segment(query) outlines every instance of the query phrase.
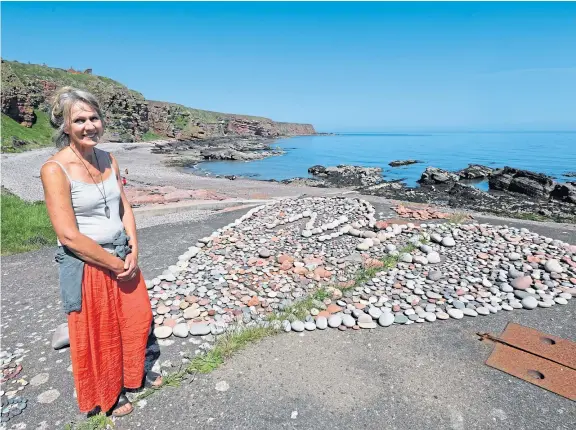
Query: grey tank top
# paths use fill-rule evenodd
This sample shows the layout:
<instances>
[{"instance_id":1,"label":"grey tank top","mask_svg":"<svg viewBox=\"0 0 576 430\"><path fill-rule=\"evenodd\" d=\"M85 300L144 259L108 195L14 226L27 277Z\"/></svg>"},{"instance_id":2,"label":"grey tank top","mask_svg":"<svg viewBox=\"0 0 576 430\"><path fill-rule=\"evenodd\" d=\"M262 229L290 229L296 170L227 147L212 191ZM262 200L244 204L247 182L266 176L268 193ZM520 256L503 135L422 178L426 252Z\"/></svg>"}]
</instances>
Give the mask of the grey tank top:
<instances>
[{"instance_id":1,"label":"grey tank top","mask_svg":"<svg viewBox=\"0 0 576 430\"><path fill-rule=\"evenodd\" d=\"M70 183L71 196L72 204L78 228L80 232L100 244L110 244L114 238L123 228L119 210L120 200L120 191L115 171L111 164L111 159L108 153L100 150L95 151L100 166L111 167L112 171L109 178L98 184L82 182L72 179L62 164L55 160L50 160L44 163L53 162L59 165L66 175ZM106 197L106 202L110 209L110 219L105 216L104 190ZM61 245L60 240L57 245Z\"/></svg>"}]
</instances>

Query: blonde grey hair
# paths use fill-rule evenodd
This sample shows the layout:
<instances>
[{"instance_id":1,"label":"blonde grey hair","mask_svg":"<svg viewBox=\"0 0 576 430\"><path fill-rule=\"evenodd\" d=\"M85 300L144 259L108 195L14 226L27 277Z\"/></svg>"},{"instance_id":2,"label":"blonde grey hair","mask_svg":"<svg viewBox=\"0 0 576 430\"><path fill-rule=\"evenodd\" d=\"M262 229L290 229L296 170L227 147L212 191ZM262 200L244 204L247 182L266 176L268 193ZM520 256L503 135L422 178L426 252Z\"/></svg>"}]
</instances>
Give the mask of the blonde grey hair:
<instances>
[{"instance_id":1,"label":"blonde grey hair","mask_svg":"<svg viewBox=\"0 0 576 430\"><path fill-rule=\"evenodd\" d=\"M50 120L53 127L57 129L53 137L53 140L57 148L62 148L70 144L69 134L64 132L66 125L69 125L71 119L70 116L72 107L78 102L82 102L90 106L96 111L104 126L104 119L98 101L94 95L86 91L67 86L60 89L55 93L52 105Z\"/></svg>"}]
</instances>

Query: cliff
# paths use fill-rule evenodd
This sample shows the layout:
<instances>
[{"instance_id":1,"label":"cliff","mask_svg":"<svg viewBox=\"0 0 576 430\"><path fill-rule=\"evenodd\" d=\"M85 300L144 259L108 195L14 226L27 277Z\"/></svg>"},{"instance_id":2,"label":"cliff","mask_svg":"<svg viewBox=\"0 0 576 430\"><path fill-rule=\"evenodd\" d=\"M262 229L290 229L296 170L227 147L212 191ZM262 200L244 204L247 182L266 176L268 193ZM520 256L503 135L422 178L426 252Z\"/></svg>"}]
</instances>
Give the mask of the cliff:
<instances>
[{"instance_id":1,"label":"cliff","mask_svg":"<svg viewBox=\"0 0 576 430\"><path fill-rule=\"evenodd\" d=\"M45 122L51 98L57 88L67 85L90 91L98 97L105 115L107 125L104 139L108 141L122 141L129 142L166 137L181 140L189 140L223 136L258 136L271 137L315 134L314 126L307 124L298 124L278 122L266 118L206 111L166 102L146 100L143 95L109 78L93 75L90 69L82 72L71 69L66 70L42 65L25 64L13 61L2 60L1 81L1 108L4 127L5 115L24 127L32 129L41 121ZM3 135L3 147L7 142ZM45 127L44 123L37 127Z\"/></svg>"}]
</instances>

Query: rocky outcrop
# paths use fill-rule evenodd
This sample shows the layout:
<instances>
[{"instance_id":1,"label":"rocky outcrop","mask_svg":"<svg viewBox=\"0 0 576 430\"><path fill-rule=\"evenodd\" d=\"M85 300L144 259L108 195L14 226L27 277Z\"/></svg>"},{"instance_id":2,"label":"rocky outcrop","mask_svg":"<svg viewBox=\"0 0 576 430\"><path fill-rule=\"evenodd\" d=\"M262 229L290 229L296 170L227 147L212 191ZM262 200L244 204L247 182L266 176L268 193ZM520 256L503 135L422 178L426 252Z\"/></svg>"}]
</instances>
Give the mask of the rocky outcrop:
<instances>
[{"instance_id":1,"label":"rocky outcrop","mask_svg":"<svg viewBox=\"0 0 576 430\"><path fill-rule=\"evenodd\" d=\"M427 185L436 184L446 184L459 181L458 175L445 170L440 169L435 167L427 167L423 173L418 183Z\"/></svg>"},{"instance_id":2,"label":"rocky outcrop","mask_svg":"<svg viewBox=\"0 0 576 430\"><path fill-rule=\"evenodd\" d=\"M567 182L569 183L556 184L554 188L551 193L551 197L558 200L569 203L576 204L576 182Z\"/></svg>"},{"instance_id":3,"label":"rocky outcrop","mask_svg":"<svg viewBox=\"0 0 576 430\"><path fill-rule=\"evenodd\" d=\"M475 164L469 164L468 167L457 172L458 176L462 179L471 180L481 179L485 179L490 177L493 171L493 169L489 167L481 165Z\"/></svg>"},{"instance_id":4,"label":"rocky outcrop","mask_svg":"<svg viewBox=\"0 0 576 430\"><path fill-rule=\"evenodd\" d=\"M67 85L90 91L98 98L104 112L107 126L103 141L118 141L131 142L141 140L147 132L184 141L223 136L242 136L273 137L316 134L314 128L311 124L297 124L273 121L265 118L214 112L195 109L172 103L146 100L143 95L113 80L88 73L79 73L75 71L2 60L2 113L26 127L31 127L36 121L35 109L48 112L52 96L57 89Z\"/></svg>"},{"instance_id":5,"label":"rocky outcrop","mask_svg":"<svg viewBox=\"0 0 576 430\"><path fill-rule=\"evenodd\" d=\"M335 186L344 187L354 187L374 185L383 181L382 172L382 168L372 167L368 167L345 165L326 167L320 165L316 165L309 168L308 172L314 176L327 182Z\"/></svg>"},{"instance_id":6,"label":"rocky outcrop","mask_svg":"<svg viewBox=\"0 0 576 430\"><path fill-rule=\"evenodd\" d=\"M423 161L410 159L408 160L395 160L390 162L389 165L389 166L393 167L397 167L414 164L419 163L423 163Z\"/></svg>"},{"instance_id":7,"label":"rocky outcrop","mask_svg":"<svg viewBox=\"0 0 576 430\"><path fill-rule=\"evenodd\" d=\"M550 177L546 175L525 170L517 169L509 167L505 167L502 169L498 169L493 172L489 180L489 189L496 190L514 192L537 198L548 198L555 187L555 181Z\"/></svg>"}]
</instances>

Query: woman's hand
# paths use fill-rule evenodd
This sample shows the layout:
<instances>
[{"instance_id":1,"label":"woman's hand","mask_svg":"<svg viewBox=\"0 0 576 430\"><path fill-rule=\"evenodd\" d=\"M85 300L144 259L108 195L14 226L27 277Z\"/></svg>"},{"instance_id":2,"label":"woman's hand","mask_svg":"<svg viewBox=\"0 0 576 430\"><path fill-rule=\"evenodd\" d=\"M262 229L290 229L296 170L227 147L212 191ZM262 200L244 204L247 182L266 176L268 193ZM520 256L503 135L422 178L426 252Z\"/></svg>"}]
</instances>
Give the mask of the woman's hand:
<instances>
[{"instance_id":1,"label":"woman's hand","mask_svg":"<svg viewBox=\"0 0 576 430\"><path fill-rule=\"evenodd\" d=\"M127 256L124 262L124 267L125 271L116 275L119 282L129 281L133 279L137 274L139 269L137 260L138 258L135 253L131 253L127 255Z\"/></svg>"}]
</instances>

